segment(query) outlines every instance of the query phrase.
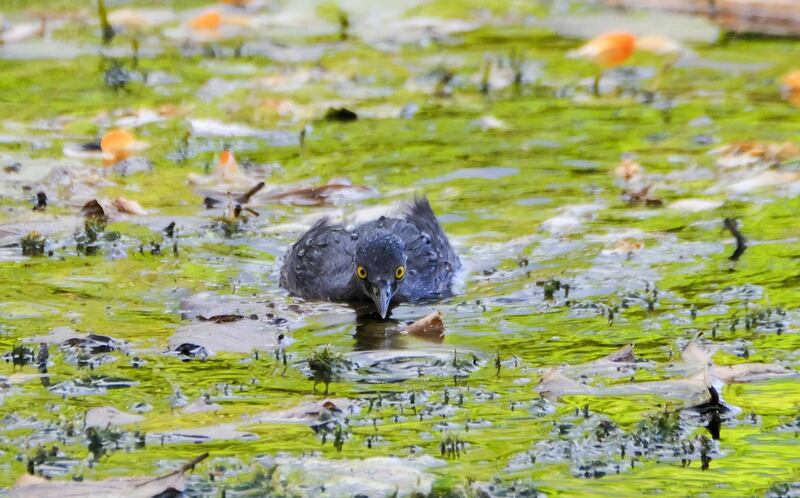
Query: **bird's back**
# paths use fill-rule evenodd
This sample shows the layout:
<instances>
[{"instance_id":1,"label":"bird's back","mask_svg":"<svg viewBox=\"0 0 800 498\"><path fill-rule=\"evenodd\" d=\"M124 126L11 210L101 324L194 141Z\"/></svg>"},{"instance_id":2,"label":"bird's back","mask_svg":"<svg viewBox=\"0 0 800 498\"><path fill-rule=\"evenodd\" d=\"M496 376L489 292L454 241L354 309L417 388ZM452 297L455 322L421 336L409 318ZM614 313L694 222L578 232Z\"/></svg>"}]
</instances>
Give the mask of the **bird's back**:
<instances>
[{"instance_id":1,"label":"bird's back","mask_svg":"<svg viewBox=\"0 0 800 498\"><path fill-rule=\"evenodd\" d=\"M285 257L281 270L280 285L294 295L307 299L317 299L337 301L346 301L358 299L357 288L353 279L355 263L355 241L351 232L341 225L332 224L325 218L318 222L295 243Z\"/></svg>"},{"instance_id":2,"label":"bird's back","mask_svg":"<svg viewBox=\"0 0 800 498\"><path fill-rule=\"evenodd\" d=\"M358 285L355 275L356 262L355 255L357 240L377 231L386 230L394 234L402 241L406 257L406 276L400 284L395 299L400 302L418 302L440 299L449 295L453 276L460 267L459 259L439 224L426 198L415 199L407 208L402 218L382 218L358 226L351 232L341 225L330 224L327 219L320 220L293 245L283 262L280 284L294 295L309 299L320 299L336 301L358 301L366 299Z\"/></svg>"}]
</instances>

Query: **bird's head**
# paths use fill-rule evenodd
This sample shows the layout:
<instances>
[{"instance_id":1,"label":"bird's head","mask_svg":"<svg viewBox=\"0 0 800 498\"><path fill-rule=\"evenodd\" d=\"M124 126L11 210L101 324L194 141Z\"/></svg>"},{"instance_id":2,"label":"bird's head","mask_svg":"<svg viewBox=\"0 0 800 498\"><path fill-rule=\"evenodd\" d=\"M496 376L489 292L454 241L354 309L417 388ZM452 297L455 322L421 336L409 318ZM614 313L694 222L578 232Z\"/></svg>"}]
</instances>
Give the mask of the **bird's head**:
<instances>
[{"instance_id":1,"label":"bird's head","mask_svg":"<svg viewBox=\"0 0 800 498\"><path fill-rule=\"evenodd\" d=\"M398 289L400 282L405 278L406 270L406 259L403 242L394 234L385 230L377 230L371 233L361 234L356 246L355 275L365 295L372 299L381 317L386 319L391 301Z\"/></svg>"}]
</instances>

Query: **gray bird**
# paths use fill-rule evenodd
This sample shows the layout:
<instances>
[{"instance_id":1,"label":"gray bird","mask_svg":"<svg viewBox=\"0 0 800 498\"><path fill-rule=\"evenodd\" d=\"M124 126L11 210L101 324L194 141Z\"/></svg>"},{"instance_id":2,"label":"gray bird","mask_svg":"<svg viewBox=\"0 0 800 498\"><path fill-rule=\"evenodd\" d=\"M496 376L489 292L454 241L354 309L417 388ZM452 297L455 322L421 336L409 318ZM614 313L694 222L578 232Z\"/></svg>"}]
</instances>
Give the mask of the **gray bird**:
<instances>
[{"instance_id":1,"label":"gray bird","mask_svg":"<svg viewBox=\"0 0 800 498\"><path fill-rule=\"evenodd\" d=\"M279 284L293 295L310 300L324 300L340 302L373 302L382 318L386 318L392 304L407 302L414 303L435 301L450 296L453 276L461 265L460 261L432 210L427 198L416 199L408 205L400 219L383 217L360 225L351 230L341 225L333 224L326 218L321 219L293 245L284 259Z\"/></svg>"}]
</instances>

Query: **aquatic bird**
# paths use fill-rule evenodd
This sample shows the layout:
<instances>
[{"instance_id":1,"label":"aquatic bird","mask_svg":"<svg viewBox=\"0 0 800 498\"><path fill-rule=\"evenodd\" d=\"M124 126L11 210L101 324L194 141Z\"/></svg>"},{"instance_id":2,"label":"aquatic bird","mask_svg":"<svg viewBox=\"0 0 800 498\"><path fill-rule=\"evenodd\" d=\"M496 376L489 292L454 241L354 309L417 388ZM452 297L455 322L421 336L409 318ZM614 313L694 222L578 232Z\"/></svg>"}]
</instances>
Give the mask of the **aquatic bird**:
<instances>
[{"instance_id":1,"label":"aquatic bird","mask_svg":"<svg viewBox=\"0 0 800 498\"><path fill-rule=\"evenodd\" d=\"M338 224L333 224L326 218L321 219L293 245L284 259L279 283L293 295L306 299L342 302L373 302L381 318L386 318L393 304L405 302L415 303L435 301L450 296L453 277L462 264L441 227L426 197L416 199L407 206L401 218L382 217L350 229Z\"/></svg>"},{"instance_id":2,"label":"aquatic bird","mask_svg":"<svg viewBox=\"0 0 800 498\"><path fill-rule=\"evenodd\" d=\"M602 69L606 69L618 66L623 64L633 55L636 44L636 39L634 35L626 32L616 32L603 34L594 38L575 50L568 54L569 57L578 58L590 61ZM599 87L602 71L595 77L594 84L594 93L599 96Z\"/></svg>"},{"instance_id":3,"label":"aquatic bird","mask_svg":"<svg viewBox=\"0 0 800 498\"><path fill-rule=\"evenodd\" d=\"M568 52L569 57L587 60L603 69L616 67L625 63L637 52L649 52L655 55L662 57L665 61L657 76L655 87L659 84L663 74L689 51L674 39L660 35L637 36L626 32L615 32L601 35L594 38L575 50ZM599 96L599 84L602 76L602 72L595 77L594 84L594 94Z\"/></svg>"},{"instance_id":4,"label":"aquatic bird","mask_svg":"<svg viewBox=\"0 0 800 498\"><path fill-rule=\"evenodd\" d=\"M244 16L224 15L218 11L212 9L189 20L188 25L192 30L209 35L213 35L225 26L252 27L252 20Z\"/></svg>"},{"instance_id":5,"label":"aquatic bird","mask_svg":"<svg viewBox=\"0 0 800 498\"><path fill-rule=\"evenodd\" d=\"M222 183L233 184L252 185L257 182L242 173L238 164L232 151L225 149L220 153L217 165L214 173L221 179Z\"/></svg>"},{"instance_id":6,"label":"aquatic bird","mask_svg":"<svg viewBox=\"0 0 800 498\"><path fill-rule=\"evenodd\" d=\"M102 138L100 142L100 147L102 152L105 166L110 166L129 157L134 153L147 147L146 143L138 141L132 133L123 129L111 129Z\"/></svg>"},{"instance_id":7,"label":"aquatic bird","mask_svg":"<svg viewBox=\"0 0 800 498\"><path fill-rule=\"evenodd\" d=\"M217 10L210 10L190 20L189 24L191 28L201 30L217 30L222 24L222 16Z\"/></svg>"},{"instance_id":8,"label":"aquatic bird","mask_svg":"<svg viewBox=\"0 0 800 498\"><path fill-rule=\"evenodd\" d=\"M784 98L793 106L800 107L800 70L794 70L786 74L782 79L781 90Z\"/></svg>"}]
</instances>

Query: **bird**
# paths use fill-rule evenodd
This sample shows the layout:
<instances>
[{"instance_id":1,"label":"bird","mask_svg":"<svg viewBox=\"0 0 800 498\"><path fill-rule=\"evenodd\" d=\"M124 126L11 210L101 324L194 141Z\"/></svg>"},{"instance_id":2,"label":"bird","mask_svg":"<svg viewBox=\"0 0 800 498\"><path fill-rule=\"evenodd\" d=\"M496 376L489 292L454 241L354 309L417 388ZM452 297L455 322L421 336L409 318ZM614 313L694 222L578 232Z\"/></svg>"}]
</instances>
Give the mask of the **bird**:
<instances>
[{"instance_id":1,"label":"bird","mask_svg":"<svg viewBox=\"0 0 800 498\"><path fill-rule=\"evenodd\" d=\"M101 138L100 145L105 166L111 166L129 157L134 153L147 148L148 144L137 140L135 136L129 131L122 129L111 129Z\"/></svg>"},{"instance_id":2,"label":"bird","mask_svg":"<svg viewBox=\"0 0 800 498\"><path fill-rule=\"evenodd\" d=\"M784 98L793 106L800 107L800 70L793 70L784 76L781 81L781 91Z\"/></svg>"},{"instance_id":3,"label":"bird","mask_svg":"<svg viewBox=\"0 0 800 498\"><path fill-rule=\"evenodd\" d=\"M393 305L400 303L420 303L437 301L452 295L452 281L461 264L460 260L438 221L426 197L417 197L407 205L399 218L383 216L352 228L333 223L327 218L320 219L292 245L283 260L279 284L292 295L308 300L319 300L354 303L361 302L373 303L381 318L386 319Z\"/></svg>"},{"instance_id":4,"label":"bird","mask_svg":"<svg viewBox=\"0 0 800 498\"><path fill-rule=\"evenodd\" d=\"M626 32L612 32L597 36L576 49L568 53L568 57L588 60L603 70L619 66L626 62L637 52L648 52L660 57L665 60L658 74L654 86L658 87L663 74L682 57L688 55L690 51L673 39L662 35L653 35L639 36ZM593 88L595 95L599 95L599 84L602 76L602 72L595 77Z\"/></svg>"},{"instance_id":5,"label":"bird","mask_svg":"<svg viewBox=\"0 0 800 498\"><path fill-rule=\"evenodd\" d=\"M618 66L626 62L634 54L636 43L636 38L633 34L625 32L613 32L597 36L575 50L568 53L569 57L588 60L598 66L602 69L606 69ZM602 72L595 77L594 84L594 91L595 95L599 95L599 88L600 80L602 76Z\"/></svg>"}]
</instances>

